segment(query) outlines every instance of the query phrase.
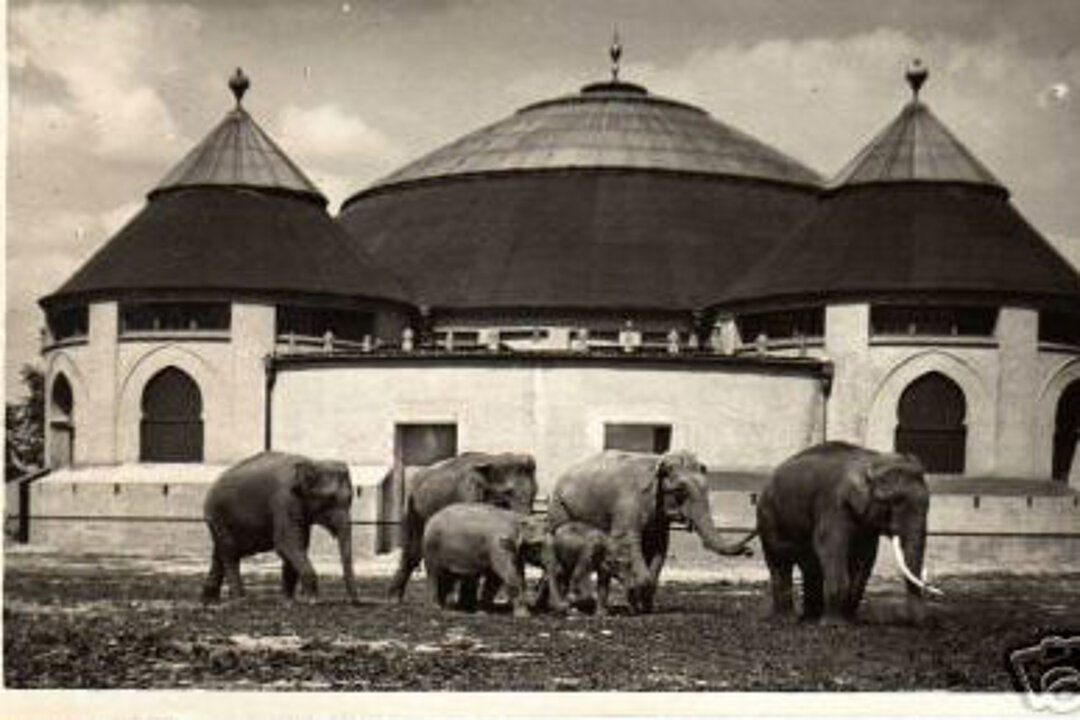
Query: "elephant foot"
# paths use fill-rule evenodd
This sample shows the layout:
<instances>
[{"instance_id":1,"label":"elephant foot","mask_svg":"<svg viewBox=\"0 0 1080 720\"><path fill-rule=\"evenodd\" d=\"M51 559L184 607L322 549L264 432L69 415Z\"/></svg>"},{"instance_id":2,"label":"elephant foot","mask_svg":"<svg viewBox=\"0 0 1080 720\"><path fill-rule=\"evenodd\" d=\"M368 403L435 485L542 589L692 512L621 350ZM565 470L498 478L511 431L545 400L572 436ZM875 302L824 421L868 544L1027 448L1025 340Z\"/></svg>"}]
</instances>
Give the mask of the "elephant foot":
<instances>
[{"instance_id":1,"label":"elephant foot","mask_svg":"<svg viewBox=\"0 0 1080 720\"><path fill-rule=\"evenodd\" d=\"M821 627L849 627L855 624L854 618L842 615L827 614L818 619L817 622Z\"/></svg>"},{"instance_id":2,"label":"elephant foot","mask_svg":"<svg viewBox=\"0 0 1080 720\"><path fill-rule=\"evenodd\" d=\"M516 618L530 617L530 613L528 608L523 605L515 605L513 611L513 616Z\"/></svg>"}]
</instances>

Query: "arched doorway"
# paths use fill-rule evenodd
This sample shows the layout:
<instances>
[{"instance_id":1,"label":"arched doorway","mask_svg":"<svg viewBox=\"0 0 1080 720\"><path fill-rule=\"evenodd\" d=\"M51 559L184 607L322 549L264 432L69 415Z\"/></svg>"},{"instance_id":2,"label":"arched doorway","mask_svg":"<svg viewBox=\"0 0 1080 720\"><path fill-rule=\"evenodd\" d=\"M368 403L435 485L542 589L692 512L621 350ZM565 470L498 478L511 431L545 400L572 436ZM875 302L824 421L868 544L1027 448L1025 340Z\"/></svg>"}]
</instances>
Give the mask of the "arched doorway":
<instances>
[{"instance_id":1,"label":"arched doorway","mask_svg":"<svg viewBox=\"0 0 1080 720\"><path fill-rule=\"evenodd\" d=\"M148 381L144 389L141 402L142 416L140 427L140 462L201 462L203 458L203 431L201 394L197 385L186 373L174 367L167 367L156 374Z\"/></svg>"},{"instance_id":2,"label":"arched doorway","mask_svg":"<svg viewBox=\"0 0 1080 720\"><path fill-rule=\"evenodd\" d=\"M929 473L963 473L965 464L966 428L965 423L966 403L963 391L955 382L939 372L930 372L914 380L902 393L898 405L898 422L895 439L895 447L898 452L910 453L919 458Z\"/></svg>"},{"instance_id":3,"label":"arched doorway","mask_svg":"<svg viewBox=\"0 0 1080 720\"><path fill-rule=\"evenodd\" d=\"M1058 402L1055 417L1054 445L1052 466L1053 478L1067 483L1080 436L1080 380L1072 382L1062 394Z\"/></svg>"},{"instance_id":4,"label":"arched doorway","mask_svg":"<svg viewBox=\"0 0 1080 720\"><path fill-rule=\"evenodd\" d=\"M63 373L59 373L54 378L49 398L49 431L48 466L52 468L66 467L73 464L74 446L74 399L71 384Z\"/></svg>"}]
</instances>

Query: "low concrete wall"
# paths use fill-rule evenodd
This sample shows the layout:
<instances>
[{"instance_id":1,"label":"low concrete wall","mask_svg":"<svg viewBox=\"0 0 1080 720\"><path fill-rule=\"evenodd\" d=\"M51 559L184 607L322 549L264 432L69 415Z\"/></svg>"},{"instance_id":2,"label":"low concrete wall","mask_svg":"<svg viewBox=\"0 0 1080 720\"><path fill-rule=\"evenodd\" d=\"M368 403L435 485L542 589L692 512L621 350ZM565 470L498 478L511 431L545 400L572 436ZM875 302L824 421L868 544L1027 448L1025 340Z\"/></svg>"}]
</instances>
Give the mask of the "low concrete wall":
<instances>
[{"instance_id":1,"label":"low concrete wall","mask_svg":"<svg viewBox=\"0 0 1080 720\"><path fill-rule=\"evenodd\" d=\"M202 497L217 471L209 468L202 477L184 476L171 482L153 481L141 470L126 483L122 470L111 474L115 482L98 475L73 480L77 473L58 473L31 485L31 542L64 551L121 554L210 556L210 540L201 518ZM1022 572L1080 571L1080 496L980 496L964 494L934 494L931 503L927 564L929 574L995 571ZM672 571L716 569L735 578L765 577L761 555L745 560L720 559L704 550L695 536L686 532L674 532L668 566ZM376 483L383 469L359 466L351 471L361 493L353 503L354 551L361 569L364 558L374 558L378 495ZM755 526L755 491L710 492L710 500L717 526L730 530L733 538ZM312 556L324 560L336 558L336 546L328 533L317 528L312 535ZM889 548L884 543L880 549L877 574L897 575Z\"/></svg>"}]
</instances>

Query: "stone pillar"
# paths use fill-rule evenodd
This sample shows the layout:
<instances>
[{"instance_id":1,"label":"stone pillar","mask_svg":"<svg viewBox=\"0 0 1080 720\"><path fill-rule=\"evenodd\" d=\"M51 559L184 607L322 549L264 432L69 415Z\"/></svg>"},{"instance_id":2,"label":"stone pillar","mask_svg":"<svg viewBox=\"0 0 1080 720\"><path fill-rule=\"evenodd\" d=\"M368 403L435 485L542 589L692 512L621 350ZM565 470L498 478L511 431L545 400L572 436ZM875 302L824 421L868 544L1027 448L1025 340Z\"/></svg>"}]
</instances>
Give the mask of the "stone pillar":
<instances>
[{"instance_id":1,"label":"stone pillar","mask_svg":"<svg viewBox=\"0 0 1080 720\"><path fill-rule=\"evenodd\" d=\"M263 449L266 417L266 378L264 358L274 350L276 311L273 305L233 303L231 319L232 376L230 420L219 426L225 428L226 437L214 444L216 457L209 457L210 443L206 444L208 462L232 463Z\"/></svg>"},{"instance_id":2,"label":"stone pillar","mask_svg":"<svg viewBox=\"0 0 1080 720\"><path fill-rule=\"evenodd\" d=\"M825 314L825 354L835 367L831 393L828 402L826 436L827 440L840 440L858 444L866 443L866 419L871 399L868 376L869 364L869 305L864 303L827 306ZM875 449L891 451L892 447Z\"/></svg>"},{"instance_id":3,"label":"stone pillar","mask_svg":"<svg viewBox=\"0 0 1080 720\"><path fill-rule=\"evenodd\" d=\"M79 464L111 464L119 461L117 445L116 427L118 404L118 304L114 302L91 303L89 309L88 342L84 352L85 364L82 368L87 408L74 407L75 441L74 463Z\"/></svg>"},{"instance_id":4,"label":"stone pillar","mask_svg":"<svg viewBox=\"0 0 1080 720\"><path fill-rule=\"evenodd\" d=\"M997 413L995 462L992 473L999 476L1035 477L1037 473L1035 431L1037 424L1035 415L1038 390L1038 313L1034 310L1004 307L1000 311L995 332L998 343L999 367L996 397Z\"/></svg>"}]
</instances>

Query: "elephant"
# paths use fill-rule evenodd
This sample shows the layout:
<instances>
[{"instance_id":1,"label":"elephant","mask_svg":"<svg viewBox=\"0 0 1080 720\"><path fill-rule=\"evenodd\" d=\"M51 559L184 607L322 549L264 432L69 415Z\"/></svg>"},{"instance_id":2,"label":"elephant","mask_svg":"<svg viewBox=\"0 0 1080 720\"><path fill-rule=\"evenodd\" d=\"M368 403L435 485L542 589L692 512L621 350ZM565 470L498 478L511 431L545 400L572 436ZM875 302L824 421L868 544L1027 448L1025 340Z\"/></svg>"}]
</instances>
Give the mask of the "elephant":
<instances>
[{"instance_id":1,"label":"elephant","mask_svg":"<svg viewBox=\"0 0 1080 720\"><path fill-rule=\"evenodd\" d=\"M407 494L400 532L401 550L399 564L388 589L388 595L400 602L403 598L409 578L421 560L422 550L421 545L426 521L445 506L457 503L483 503L512 510L523 515L530 514L537 491L535 459L529 454L465 452L419 471L412 481L410 490Z\"/></svg>"},{"instance_id":2,"label":"elephant","mask_svg":"<svg viewBox=\"0 0 1080 720\"><path fill-rule=\"evenodd\" d=\"M422 554L432 603L446 608L448 595L454 583L467 584L468 589L459 589L459 596L472 592L471 600L475 600L475 589L480 579L484 580L484 596L481 601L483 607L490 609L498 589L504 587L512 605L515 617L529 615L525 589L524 564L529 563L551 565L551 539L544 520L484 503L456 503L447 506L435 513L426 524L422 539ZM470 598L462 602L471 611Z\"/></svg>"},{"instance_id":3,"label":"elephant","mask_svg":"<svg viewBox=\"0 0 1080 720\"><path fill-rule=\"evenodd\" d=\"M891 536L899 565L906 578L908 612L915 622L924 618L923 592L941 592L921 581L926 538L929 495L921 463L914 456L882 453L843 442L826 442L801 451L780 465L762 491L757 506L757 529L769 571L774 615L783 616L793 614L792 567L798 564L803 580L803 619L848 622L854 618L876 558L880 535Z\"/></svg>"},{"instance_id":4,"label":"elephant","mask_svg":"<svg viewBox=\"0 0 1080 720\"><path fill-rule=\"evenodd\" d=\"M553 604L557 607L562 606L575 607L587 601L593 600L589 585L590 576L595 572L597 576L597 591L595 606L597 615L606 615L608 611L608 597L611 577L624 577L624 571L616 562L617 550L610 536L597 528L580 521L571 521L561 525L552 532L551 545L555 562L545 564Z\"/></svg>"},{"instance_id":5,"label":"elephant","mask_svg":"<svg viewBox=\"0 0 1080 720\"><path fill-rule=\"evenodd\" d=\"M706 468L692 452L680 451L662 455L606 450L567 470L557 481L549 503L549 527L555 533L562 524L574 521L584 522L609 534L615 550L615 563L624 569L629 603L633 612L652 612L660 574L667 555L670 523L673 516L684 519L698 535L706 548L720 555L737 556L750 553L744 543L726 544L713 524L705 480Z\"/></svg>"},{"instance_id":6,"label":"elephant","mask_svg":"<svg viewBox=\"0 0 1080 720\"><path fill-rule=\"evenodd\" d=\"M357 604L358 598L353 568L350 514L353 492L348 468L343 462L329 460L318 461L296 454L266 451L243 460L223 473L208 490L204 503L204 516L213 544L211 568L203 589L204 602L214 602L220 598L222 581L227 578L231 594L236 599L245 595L239 571L240 559L258 553L273 550L282 558L282 589L286 597L293 598L298 580L303 595L312 600L317 594L317 578L307 554L311 525L322 525L337 539L346 591L351 601Z\"/></svg>"}]
</instances>

